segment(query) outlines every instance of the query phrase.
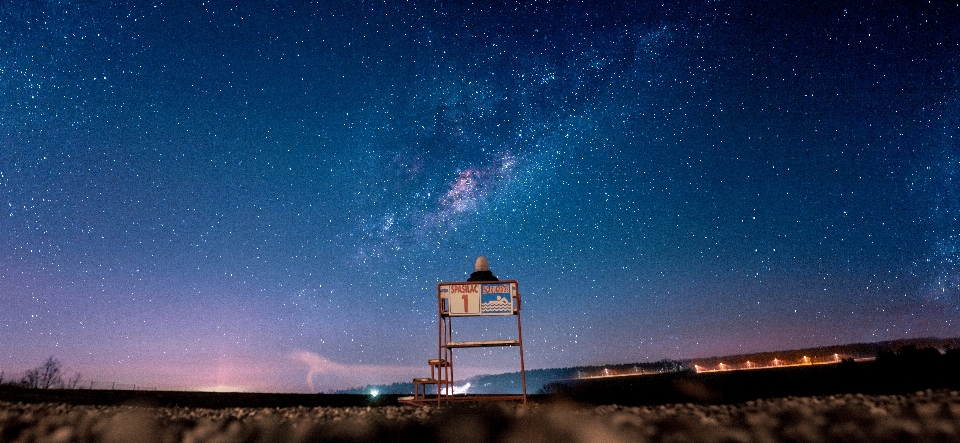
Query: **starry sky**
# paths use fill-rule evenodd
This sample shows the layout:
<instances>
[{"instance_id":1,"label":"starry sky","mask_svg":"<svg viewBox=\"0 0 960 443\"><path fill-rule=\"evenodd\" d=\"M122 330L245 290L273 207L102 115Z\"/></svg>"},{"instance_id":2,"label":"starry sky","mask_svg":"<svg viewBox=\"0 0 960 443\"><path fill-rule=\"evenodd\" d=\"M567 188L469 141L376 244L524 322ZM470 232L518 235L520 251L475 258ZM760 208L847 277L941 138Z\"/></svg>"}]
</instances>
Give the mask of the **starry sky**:
<instances>
[{"instance_id":1,"label":"starry sky","mask_svg":"<svg viewBox=\"0 0 960 443\"><path fill-rule=\"evenodd\" d=\"M534 1L503 5L450 1L42 1L0 3L0 368L7 380L53 356L85 380L172 389L314 392L428 375L427 359L436 356L436 283L466 279L477 255L485 255L498 278L519 280L527 369L700 357L915 337L960 336L960 4L945 1L683 1ZM513 348L463 351L457 362L459 375L516 371L517 351ZM480 336L510 333L510 323L471 323Z\"/></svg>"}]
</instances>

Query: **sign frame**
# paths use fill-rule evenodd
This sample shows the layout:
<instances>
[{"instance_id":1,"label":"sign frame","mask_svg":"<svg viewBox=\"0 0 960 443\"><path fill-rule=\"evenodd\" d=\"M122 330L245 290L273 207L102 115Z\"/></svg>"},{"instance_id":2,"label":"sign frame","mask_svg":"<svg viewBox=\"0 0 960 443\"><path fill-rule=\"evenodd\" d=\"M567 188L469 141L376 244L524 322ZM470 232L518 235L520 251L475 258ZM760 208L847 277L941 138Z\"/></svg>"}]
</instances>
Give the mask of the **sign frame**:
<instances>
[{"instance_id":1,"label":"sign frame","mask_svg":"<svg viewBox=\"0 0 960 443\"><path fill-rule=\"evenodd\" d=\"M443 282L438 284L438 295L441 301L441 312L446 315L453 316L504 316L515 315L519 310L518 283L512 279L507 281L477 282Z\"/></svg>"}]
</instances>

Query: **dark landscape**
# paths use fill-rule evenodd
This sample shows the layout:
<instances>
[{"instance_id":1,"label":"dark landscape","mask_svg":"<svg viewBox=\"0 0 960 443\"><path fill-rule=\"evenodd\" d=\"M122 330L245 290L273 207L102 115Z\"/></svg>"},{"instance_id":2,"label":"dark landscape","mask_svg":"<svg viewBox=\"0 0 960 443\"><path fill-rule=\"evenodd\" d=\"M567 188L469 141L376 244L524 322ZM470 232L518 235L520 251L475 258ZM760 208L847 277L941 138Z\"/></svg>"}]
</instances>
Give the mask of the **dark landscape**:
<instances>
[{"instance_id":1,"label":"dark landscape","mask_svg":"<svg viewBox=\"0 0 960 443\"><path fill-rule=\"evenodd\" d=\"M960 441L956 426L960 419L960 391L927 390L903 395L874 395L852 394L764 399L728 405L681 403L652 406L587 405L537 398L528 403L470 404L445 407L388 406L364 407L210 408L76 405L64 403L16 403L0 400L0 442L308 442L375 442L379 441L418 442L654 442L857 442Z\"/></svg>"},{"instance_id":2,"label":"dark landscape","mask_svg":"<svg viewBox=\"0 0 960 443\"><path fill-rule=\"evenodd\" d=\"M960 441L960 351L907 346L896 352L882 351L874 361L858 362L851 359L828 365L803 365L767 369L697 373L689 370L672 373L565 380L548 385L543 394L531 395L528 402L465 402L443 407L398 405L398 395L225 393L62 389L28 389L8 385L0 389L0 442L71 441L111 442L132 441L250 442L295 441L446 441L469 442L504 441L696 441L701 442Z\"/></svg>"},{"instance_id":3,"label":"dark landscape","mask_svg":"<svg viewBox=\"0 0 960 443\"><path fill-rule=\"evenodd\" d=\"M581 400L609 402L616 397L619 404L700 401L728 402L761 397L859 392L888 393L900 381L890 364L902 361L905 370L918 365L926 372L918 386L900 386L903 392L928 387L931 367L939 365L957 365L949 362L956 358L953 350L960 350L960 339L930 337L838 345L702 358L526 370L527 393L582 393ZM456 385L470 384L469 394L520 393L520 373L513 372L478 376L456 381ZM411 382L370 385L333 392L337 394L368 395L373 392L408 395L414 390ZM949 387L949 374L941 374L936 386ZM877 369L871 362L879 356L884 363ZM611 380L608 376L629 376L625 379ZM767 371L763 368L772 368L773 362L777 363L776 371ZM751 368L748 374L733 370ZM606 390L605 386L611 386L608 394L596 394ZM693 376L694 368L700 368L701 373ZM721 364L727 370L718 370ZM833 365L842 363L838 369Z\"/></svg>"},{"instance_id":4,"label":"dark landscape","mask_svg":"<svg viewBox=\"0 0 960 443\"><path fill-rule=\"evenodd\" d=\"M672 403L732 404L763 398L778 398L796 396L815 396L845 394L893 395L910 393L926 389L960 389L960 352L951 350L943 354L932 348L921 349L910 347L895 353L881 353L876 360L858 362L851 359L828 365L801 365L776 368L698 373L687 371L646 376L593 378L554 383L547 387L547 391L584 403L632 405L652 405Z\"/></svg>"}]
</instances>

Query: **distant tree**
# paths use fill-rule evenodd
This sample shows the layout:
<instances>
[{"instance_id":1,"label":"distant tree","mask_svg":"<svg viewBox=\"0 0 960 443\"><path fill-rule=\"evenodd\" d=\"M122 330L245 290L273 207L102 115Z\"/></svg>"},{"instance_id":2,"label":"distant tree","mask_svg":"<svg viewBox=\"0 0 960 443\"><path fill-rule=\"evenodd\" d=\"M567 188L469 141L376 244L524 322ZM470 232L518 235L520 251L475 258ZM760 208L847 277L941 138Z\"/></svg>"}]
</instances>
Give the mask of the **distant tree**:
<instances>
[{"instance_id":1,"label":"distant tree","mask_svg":"<svg viewBox=\"0 0 960 443\"><path fill-rule=\"evenodd\" d=\"M75 373L74 376L67 380L66 381L64 387L67 389L78 389L81 379L81 373Z\"/></svg>"},{"instance_id":2,"label":"distant tree","mask_svg":"<svg viewBox=\"0 0 960 443\"><path fill-rule=\"evenodd\" d=\"M41 365L25 372L21 382L24 387L35 389L40 389L63 388L65 385L63 379L63 367L60 361L51 356ZM79 373L71 382L74 380L79 383Z\"/></svg>"},{"instance_id":3,"label":"distant tree","mask_svg":"<svg viewBox=\"0 0 960 443\"><path fill-rule=\"evenodd\" d=\"M837 365L836 370L840 375L849 379L848 382L858 382L863 377L864 369L860 364L856 362L854 358L842 358Z\"/></svg>"},{"instance_id":4,"label":"distant tree","mask_svg":"<svg viewBox=\"0 0 960 443\"><path fill-rule=\"evenodd\" d=\"M546 384L541 387L537 394L542 395L563 395L569 393L571 387L562 382L555 381Z\"/></svg>"}]
</instances>

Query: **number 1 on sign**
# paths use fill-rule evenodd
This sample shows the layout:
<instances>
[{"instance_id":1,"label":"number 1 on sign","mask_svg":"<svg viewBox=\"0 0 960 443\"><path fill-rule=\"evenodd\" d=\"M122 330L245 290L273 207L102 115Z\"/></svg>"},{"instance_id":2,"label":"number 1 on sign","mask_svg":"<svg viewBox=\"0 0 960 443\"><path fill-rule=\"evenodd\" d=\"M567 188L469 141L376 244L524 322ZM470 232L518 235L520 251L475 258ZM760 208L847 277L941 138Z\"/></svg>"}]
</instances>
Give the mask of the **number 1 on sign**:
<instances>
[{"instance_id":1,"label":"number 1 on sign","mask_svg":"<svg viewBox=\"0 0 960 443\"><path fill-rule=\"evenodd\" d=\"M444 304L440 309L449 310L449 315L480 315L480 294L479 285L473 285L475 292L465 291L450 291L445 294L441 292L440 296ZM459 303L462 299L463 304Z\"/></svg>"},{"instance_id":2,"label":"number 1 on sign","mask_svg":"<svg viewBox=\"0 0 960 443\"><path fill-rule=\"evenodd\" d=\"M480 293L458 293L456 294L451 294L447 305L452 315L475 315L480 313Z\"/></svg>"}]
</instances>

